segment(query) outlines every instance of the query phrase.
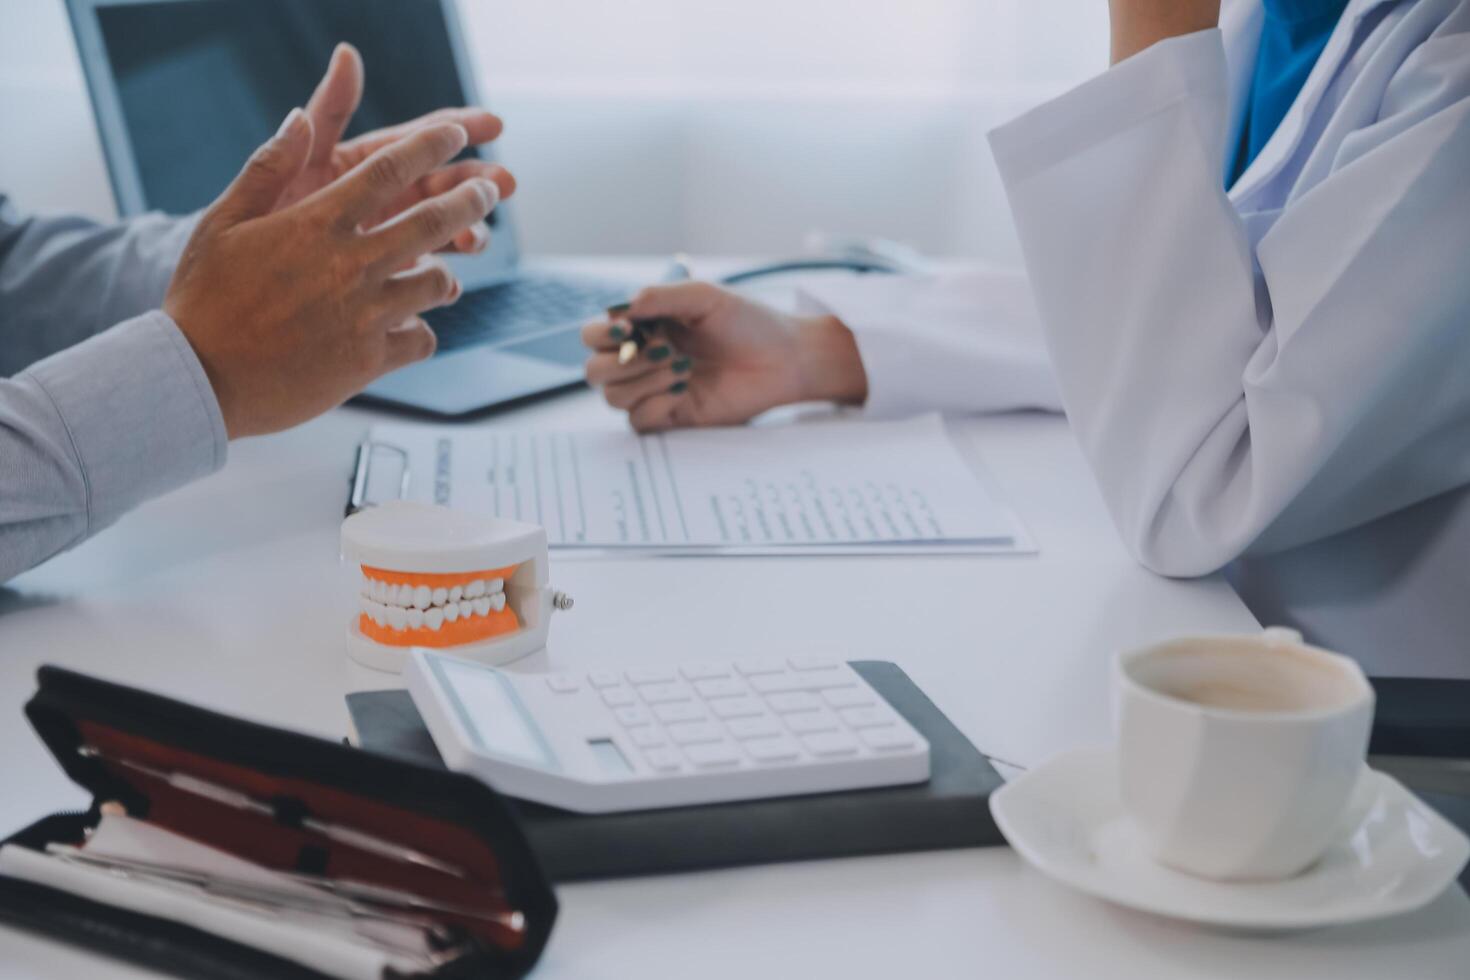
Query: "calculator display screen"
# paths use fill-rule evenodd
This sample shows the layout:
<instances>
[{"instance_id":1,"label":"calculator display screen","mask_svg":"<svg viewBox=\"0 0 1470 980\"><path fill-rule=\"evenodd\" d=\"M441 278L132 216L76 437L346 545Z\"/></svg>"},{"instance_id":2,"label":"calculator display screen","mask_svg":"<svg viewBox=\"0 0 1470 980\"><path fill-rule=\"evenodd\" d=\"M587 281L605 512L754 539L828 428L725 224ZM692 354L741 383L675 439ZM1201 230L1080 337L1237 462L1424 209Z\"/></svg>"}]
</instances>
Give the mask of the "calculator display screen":
<instances>
[{"instance_id":1,"label":"calculator display screen","mask_svg":"<svg viewBox=\"0 0 1470 980\"><path fill-rule=\"evenodd\" d=\"M432 668L463 726L477 747L491 754L544 769L555 768L555 763L542 735L511 686L497 671L480 666L431 657Z\"/></svg>"}]
</instances>

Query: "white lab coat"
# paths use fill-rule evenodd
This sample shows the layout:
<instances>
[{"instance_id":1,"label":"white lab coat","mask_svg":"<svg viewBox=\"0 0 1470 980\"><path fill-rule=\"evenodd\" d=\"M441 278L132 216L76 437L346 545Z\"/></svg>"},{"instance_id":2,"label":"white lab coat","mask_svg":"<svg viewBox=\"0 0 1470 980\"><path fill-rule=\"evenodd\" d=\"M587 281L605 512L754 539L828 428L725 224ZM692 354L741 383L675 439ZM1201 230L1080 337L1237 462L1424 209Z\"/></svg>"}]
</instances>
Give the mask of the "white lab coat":
<instances>
[{"instance_id":1,"label":"white lab coat","mask_svg":"<svg viewBox=\"0 0 1470 980\"><path fill-rule=\"evenodd\" d=\"M1352 0L1294 105L1258 157L1226 195L1222 182L1236 149L1262 17L1259 0L1226 0L1221 28L1165 41L990 134L1021 242L1027 277L987 273L952 281L870 282L814 296L853 327L867 369L874 413L900 413L924 407L973 412L1030 406L1065 408L1125 543L1143 564L1167 575L1213 572L1240 556L1279 555L1262 575L1237 567L1242 585L1262 584L1257 611L1305 626L1323 640L1324 609L1346 613L1364 647L1361 605L1394 605L1372 642L1380 646L1408 626L1431 630L1438 670L1470 671L1470 507L1440 501L1419 553L1401 556L1390 578L1355 579L1344 560L1372 578L1384 542L1360 534L1366 524L1470 484L1470 0ZM1459 580L1437 585L1448 602L1432 609L1436 580L1416 564L1451 532L1461 535L1437 568ZM1283 601L1277 569L1294 565L1302 597ZM1329 544L1320 563L1334 572L1325 580L1301 556ZM1420 587L1399 596L1406 578Z\"/></svg>"}]
</instances>

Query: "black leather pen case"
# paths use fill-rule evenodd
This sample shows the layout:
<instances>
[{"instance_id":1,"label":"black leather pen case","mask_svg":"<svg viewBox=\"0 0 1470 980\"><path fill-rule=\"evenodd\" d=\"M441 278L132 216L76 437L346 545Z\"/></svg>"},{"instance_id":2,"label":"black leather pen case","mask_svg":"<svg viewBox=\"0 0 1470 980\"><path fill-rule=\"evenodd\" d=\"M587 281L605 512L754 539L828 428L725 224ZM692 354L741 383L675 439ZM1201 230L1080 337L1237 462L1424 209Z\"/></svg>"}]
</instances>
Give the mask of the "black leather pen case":
<instances>
[{"instance_id":1,"label":"black leather pen case","mask_svg":"<svg viewBox=\"0 0 1470 980\"><path fill-rule=\"evenodd\" d=\"M122 804L130 816L275 871L301 872L413 893L445 907L479 911L472 919L445 912L428 913L436 925L455 937L456 956L424 976L520 978L537 962L557 915L557 900L513 813L494 790L470 777L364 752L331 742L234 718L150 693L52 667L43 667L26 715L69 777L94 796L86 812L54 813L4 842L43 852L50 843L81 845L110 800ZM170 973L195 978L320 978L320 974L291 960L183 924L14 878L0 877L0 921ZM195 783L268 804L244 809L186 788ZM404 861L402 854L422 855L427 861Z\"/></svg>"}]
</instances>

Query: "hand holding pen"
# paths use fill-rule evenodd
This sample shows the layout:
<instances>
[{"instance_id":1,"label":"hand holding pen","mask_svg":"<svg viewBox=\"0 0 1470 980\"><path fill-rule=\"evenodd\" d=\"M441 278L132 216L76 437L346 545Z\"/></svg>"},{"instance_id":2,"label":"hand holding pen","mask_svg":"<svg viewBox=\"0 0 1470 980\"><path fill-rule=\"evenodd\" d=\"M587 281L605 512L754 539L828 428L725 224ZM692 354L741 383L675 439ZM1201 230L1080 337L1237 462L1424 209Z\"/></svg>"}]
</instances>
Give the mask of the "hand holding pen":
<instances>
[{"instance_id":1,"label":"hand holding pen","mask_svg":"<svg viewBox=\"0 0 1470 980\"><path fill-rule=\"evenodd\" d=\"M587 382L601 389L609 405L628 412L631 426L642 433L679 427L741 424L772 407L803 401L861 402L866 398L867 382L852 334L836 318L824 315L808 317L788 315L707 282L683 282L645 288L627 304L611 307L607 316L584 326L583 341L594 352L586 367Z\"/></svg>"}]
</instances>

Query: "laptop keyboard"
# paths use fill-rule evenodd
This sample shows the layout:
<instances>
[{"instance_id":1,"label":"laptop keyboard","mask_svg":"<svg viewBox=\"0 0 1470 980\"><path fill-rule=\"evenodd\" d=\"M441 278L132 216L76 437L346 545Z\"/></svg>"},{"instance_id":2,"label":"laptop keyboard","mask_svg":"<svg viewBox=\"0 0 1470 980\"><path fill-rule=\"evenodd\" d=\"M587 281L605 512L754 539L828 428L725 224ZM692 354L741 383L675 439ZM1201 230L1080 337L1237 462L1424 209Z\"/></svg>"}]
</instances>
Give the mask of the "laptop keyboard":
<instances>
[{"instance_id":1,"label":"laptop keyboard","mask_svg":"<svg viewBox=\"0 0 1470 980\"><path fill-rule=\"evenodd\" d=\"M631 291L627 286L600 280L542 276L529 276L465 293L455 305L428 312L424 318L437 333L439 351L449 351L486 343L501 343L541 332L554 327L578 325L610 306L626 300Z\"/></svg>"}]
</instances>

